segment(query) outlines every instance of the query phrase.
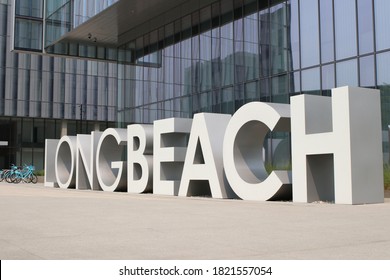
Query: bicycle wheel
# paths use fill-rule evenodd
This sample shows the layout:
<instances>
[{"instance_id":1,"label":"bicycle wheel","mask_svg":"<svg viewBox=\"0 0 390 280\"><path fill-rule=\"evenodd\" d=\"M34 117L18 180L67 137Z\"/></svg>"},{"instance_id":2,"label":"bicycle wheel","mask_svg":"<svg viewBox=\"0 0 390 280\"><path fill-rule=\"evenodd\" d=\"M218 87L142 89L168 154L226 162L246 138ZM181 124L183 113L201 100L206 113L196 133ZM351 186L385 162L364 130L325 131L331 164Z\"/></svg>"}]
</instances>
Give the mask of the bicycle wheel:
<instances>
[{"instance_id":1,"label":"bicycle wheel","mask_svg":"<svg viewBox=\"0 0 390 280\"><path fill-rule=\"evenodd\" d=\"M21 177L14 173L10 175L9 178L9 183L16 183L14 184L20 183L21 179Z\"/></svg>"},{"instance_id":2,"label":"bicycle wheel","mask_svg":"<svg viewBox=\"0 0 390 280\"><path fill-rule=\"evenodd\" d=\"M13 182L16 176L14 173L9 172L6 177L6 182L10 183L14 183Z\"/></svg>"},{"instance_id":3,"label":"bicycle wheel","mask_svg":"<svg viewBox=\"0 0 390 280\"><path fill-rule=\"evenodd\" d=\"M31 177L31 183L36 184L38 180L37 176L34 174L32 174Z\"/></svg>"},{"instance_id":4,"label":"bicycle wheel","mask_svg":"<svg viewBox=\"0 0 390 280\"><path fill-rule=\"evenodd\" d=\"M31 175L28 175L24 177L23 176L22 181L25 183L30 183L32 179L31 180Z\"/></svg>"}]
</instances>

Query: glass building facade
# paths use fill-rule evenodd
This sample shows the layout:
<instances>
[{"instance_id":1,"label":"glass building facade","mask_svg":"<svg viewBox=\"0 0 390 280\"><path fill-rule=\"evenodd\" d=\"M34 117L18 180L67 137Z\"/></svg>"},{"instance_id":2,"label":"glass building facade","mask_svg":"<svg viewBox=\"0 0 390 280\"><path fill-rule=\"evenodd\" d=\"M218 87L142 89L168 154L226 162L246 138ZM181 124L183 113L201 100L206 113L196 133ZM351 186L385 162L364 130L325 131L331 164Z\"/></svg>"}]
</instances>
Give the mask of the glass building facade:
<instances>
[{"instance_id":1,"label":"glass building facade","mask_svg":"<svg viewBox=\"0 0 390 280\"><path fill-rule=\"evenodd\" d=\"M304 93L329 96L332 88L344 86L358 86L381 90L384 160L388 161L388 127L390 121L390 37L387 31L390 26L390 20L388 14L390 10L390 1L384 0L292 0L286 1L268 0L220 0L206 6L195 12L163 26L128 43L129 46L136 46L136 51L144 52L146 62L153 53L161 55L161 64L157 67L143 67L131 65L119 65L118 120L124 123L134 122L149 123L156 119L171 117L189 117L198 112L234 113L240 106L251 101L259 101L289 103L290 96ZM287 136L278 134L269 136L276 139L272 143L278 143ZM278 147L270 147L274 152Z\"/></svg>"},{"instance_id":2,"label":"glass building facade","mask_svg":"<svg viewBox=\"0 0 390 280\"><path fill-rule=\"evenodd\" d=\"M79 133L88 133L93 130L114 126L117 118L117 65L112 63L82 60L78 59L48 56L26 53L41 48L43 1L15 1L15 8L16 16L14 25L15 29L15 41L11 41L11 33L13 18L12 1L6 0L0 0L0 141L8 141L8 146L0 146L0 169L7 168L12 164L20 165L27 164L34 164L37 170L43 168L45 139L51 139L60 138L61 134L66 133L73 136ZM19 47L19 53L11 52L12 43Z\"/></svg>"},{"instance_id":3,"label":"glass building facade","mask_svg":"<svg viewBox=\"0 0 390 280\"><path fill-rule=\"evenodd\" d=\"M132 123L151 123L157 119L173 117L191 117L197 112L233 113L244 104L253 101L289 103L290 96L304 93L329 96L332 88L349 85L380 89L381 93L384 158L388 162L388 127L390 119L390 37L387 32L390 27L390 0L262 0L178 1L177 11L182 11L172 19L170 11L162 12L158 19L151 18L127 30L125 34L138 34L127 40L120 33L116 44L104 44L92 35L85 41L69 41L60 39L81 28L110 9L127 1L93 1L89 0L47 1L45 8L42 0L31 1L15 0L33 5L29 10L16 5L14 49L25 51L39 51L49 54L82 57L90 60L83 60L30 56L28 70L37 59L44 70L46 60L59 67L57 72L48 68L46 75L59 75L50 77L53 84L64 82L51 97L45 97L50 91L44 91L44 82L35 90L22 99L29 114L37 107L41 118L77 118L77 104L91 105L87 119L96 120L115 121L119 127ZM288 147L288 134L270 134L267 148L276 159L279 151L285 154ZM52 110L53 115L43 115L45 101L54 106L57 100L64 110ZM17 64L11 67L14 74L21 71ZM18 94L7 88L2 95ZM29 86L36 79L30 75ZM17 105L3 107L9 111ZM34 107L33 100L38 100L39 104ZM16 55L4 52L8 57ZM9 112L1 112L9 117Z\"/></svg>"}]
</instances>

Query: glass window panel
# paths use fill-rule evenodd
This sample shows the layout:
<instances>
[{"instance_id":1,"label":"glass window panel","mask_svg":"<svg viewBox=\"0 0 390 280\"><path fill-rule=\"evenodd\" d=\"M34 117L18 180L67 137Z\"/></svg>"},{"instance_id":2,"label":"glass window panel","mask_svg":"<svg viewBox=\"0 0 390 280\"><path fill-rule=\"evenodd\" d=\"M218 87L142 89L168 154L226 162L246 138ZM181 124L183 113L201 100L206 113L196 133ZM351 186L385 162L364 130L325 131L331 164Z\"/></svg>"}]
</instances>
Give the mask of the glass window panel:
<instances>
[{"instance_id":1,"label":"glass window panel","mask_svg":"<svg viewBox=\"0 0 390 280\"><path fill-rule=\"evenodd\" d=\"M327 91L333 89L335 86L335 68L334 64L330 64L322 67L322 89L323 91ZM326 95L328 94L324 94L322 95Z\"/></svg>"},{"instance_id":2,"label":"glass window panel","mask_svg":"<svg viewBox=\"0 0 390 280\"><path fill-rule=\"evenodd\" d=\"M390 8L390 1L386 0L375 0L374 4L375 6L375 23L376 45L376 49L379 50L390 48L390 36L388 36L388 34L390 23L390 18L389 14Z\"/></svg>"},{"instance_id":3,"label":"glass window panel","mask_svg":"<svg viewBox=\"0 0 390 280\"><path fill-rule=\"evenodd\" d=\"M302 68L307 67L319 64L320 61L319 56L319 34L318 11L318 1L308 0L300 0L300 12L301 20L300 24L301 44L301 58Z\"/></svg>"},{"instance_id":4,"label":"glass window panel","mask_svg":"<svg viewBox=\"0 0 390 280\"><path fill-rule=\"evenodd\" d=\"M44 120L42 119L34 119L33 137L33 141L35 144L34 148L35 147L39 147L44 148L45 144L45 131Z\"/></svg>"},{"instance_id":5,"label":"glass window panel","mask_svg":"<svg viewBox=\"0 0 390 280\"><path fill-rule=\"evenodd\" d=\"M235 77L235 81L236 83L240 83L244 81L245 79L245 66L244 62L245 58L244 48L243 27L243 19L239 19L234 21L234 51Z\"/></svg>"},{"instance_id":6,"label":"glass window panel","mask_svg":"<svg viewBox=\"0 0 390 280\"><path fill-rule=\"evenodd\" d=\"M257 82L253 82L245 84L245 103L253 101L258 101L259 99L259 83Z\"/></svg>"},{"instance_id":7,"label":"glass window panel","mask_svg":"<svg viewBox=\"0 0 390 280\"><path fill-rule=\"evenodd\" d=\"M382 119L383 130L388 130L388 126L390 123L390 74L389 76L390 70L390 52L386 52L377 55L377 83L381 92Z\"/></svg>"},{"instance_id":8,"label":"glass window panel","mask_svg":"<svg viewBox=\"0 0 390 280\"><path fill-rule=\"evenodd\" d=\"M295 72L290 74L290 85L289 90L290 94L294 94L302 92L301 91L300 74L300 72Z\"/></svg>"},{"instance_id":9,"label":"glass window panel","mask_svg":"<svg viewBox=\"0 0 390 280\"><path fill-rule=\"evenodd\" d=\"M290 13L287 14L290 18L289 17L288 22L290 22L290 31L289 38L291 51L290 52L290 63L293 71L299 69L300 65L299 48L299 19L298 0L290 0Z\"/></svg>"},{"instance_id":10,"label":"glass window panel","mask_svg":"<svg viewBox=\"0 0 390 280\"><path fill-rule=\"evenodd\" d=\"M29 144L31 147L31 143L33 143L33 120L31 119L25 118L27 119L23 119L22 130L22 143L25 144Z\"/></svg>"},{"instance_id":11,"label":"glass window panel","mask_svg":"<svg viewBox=\"0 0 390 280\"><path fill-rule=\"evenodd\" d=\"M270 102L270 84L269 79L263 79L261 80L260 81L260 101L265 102Z\"/></svg>"},{"instance_id":12,"label":"glass window panel","mask_svg":"<svg viewBox=\"0 0 390 280\"><path fill-rule=\"evenodd\" d=\"M359 63L360 61L360 86L365 87L375 87L375 68L374 57L372 54L371 56L361 57Z\"/></svg>"},{"instance_id":13,"label":"glass window panel","mask_svg":"<svg viewBox=\"0 0 390 280\"><path fill-rule=\"evenodd\" d=\"M286 14L287 12L286 3L281 3L270 8L271 45L271 66L272 74L286 72L288 68L287 55L288 44L287 39L287 29Z\"/></svg>"},{"instance_id":14,"label":"glass window panel","mask_svg":"<svg viewBox=\"0 0 390 280\"><path fill-rule=\"evenodd\" d=\"M222 85L228 85L233 84L234 78L234 60L233 53L234 55L233 38L233 23L229 23L221 27L221 59Z\"/></svg>"},{"instance_id":15,"label":"glass window panel","mask_svg":"<svg viewBox=\"0 0 390 280\"><path fill-rule=\"evenodd\" d=\"M268 76L270 71L269 69L270 67L270 46L269 48L270 42L269 19L269 11L266 7L266 9L262 10L259 11L259 29L260 57L260 75L263 76Z\"/></svg>"},{"instance_id":16,"label":"glass window panel","mask_svg":"<svg viewBox=\"0 0 390 280\"><path fill-rule=\"evenodd\" d=\"M212 61L211 59L212 67L212 84L213 88L220 87L221 83L221 59L220 61L221 53L221 46L220 29L219 27L212 29L211 51Z\"/></svg>"},{"instance_id":17,"label":"glass window panel","mask_svg":"<svg viewBox=\"0 0 390 280\"><path fill-rule=\"evenodd\" d=\"M201 33L199 37L200 65L199 64L200 70L200 91L210 90L212 85L211 72L212 68L211 67L211 42L212 38L211 33L211 11L210 6L205 8L200 11L200 23L201 21L200 27Z\"/></svg>"},{"instance_id":18,"label":"glass window panel","mask_svg":"<svg viewBox=\"0 0 390 280\"><path fill-rule=\"evenodd\" d=\"M15 48L27 49L36 50L42 50L42 23L38 21L27 20L23 19L15 19Z\"/></svg>"},{"instance_id":19,"label":"glass window panel","mask_svg":"<svg viewBox=\"0 0 390 280\"><path fill-rule=\"evenodd\" d=\"M7 36L7 22L8 18L7 13L8 15L8 6L4 5L0 5L0 36ZM0 38L0 41L4 40L6 38Z\"/></svg>"},{"instance_id":20,"label":"glass window panel","mask_svg":"<svg viewBox=\"0 0 390 280\"><path fill-rule=\"evenodd\" d=\"M81 24L100 12L113 4L119 0L90 1L82 0L75 0L73 6L74 4L74 18L75 26L79 25ZM62 3L69 0L55 0L57 1L55 1L51 0L46 2L50 3L50 9L52 11L59 4L64 4ZM49 2L54 2L53 4Z\"/></svg>"},{"instance_id":21,"label":"glass window panel","mask_svg":"<svg viewBox=\"0 0 390 280\"><path fill-rule=\"evenodd\" d=\"M281 103L285 103L285 104L289 103L288 84L288 76L286 75L282 75L280 76L274 77L271 79L272 83L272 102Z\"/></svg>"},{"instance_id":22,"label":"glass window panel","mask_svg":"<svg viewBox=\"0 0 390 280\"><path fill-rule=\"evenodd\" d=\"M259 43L258 36L258 13L252 13L244 18L244 52L245 56L244 59L246 72L245 77L246 80L251 80L257 78L259 75L259 52L258 41Z\"/></svg>"},{"instance_id":23,"label":"glass window panel","mask_svg":"<svg viewBox=\"0 0 390 280\"><path fill-rule=\"evenodd\" d=\"M22 151L22 155L20 160L18 164L21 166L23 166L25 164L29 165L33 164L33 149L31 148L23 148Z\"/></svg>"},{"instance_id":24,"label":"glass window panel","mask_svg":"<svg viewBox=\"0 0 390 280\"><path fill-rule=\"evenodd\" d=\"M390 83L390 74L389 76L390 70L390 52L384 52L386 53L377 54L377 82L378 86L385 86L389 87Z\"/></svg>"},{"instance_id":25,"label":"glass window panel","mask_svg":"<svg viewBox=\"0 0 390 280\"><path fill-rule=\"evenodd\" d=\"M314 94L320 94L320 69L318 68L312 68L314 69L310 69L302 71L302 91L303 93Z\"/></svg>"},{"instance_id":26,"label":"glass window panel","mask_svg":"<svg viewBox=\"0 0 390 280\"><path fill-rule=\"evenodd\" d=\"M334 47L333 24L333 5L332 0L320 0L320 9L321 31L321 62L324 63L329 62L334 60Z\"/></svg>"},{"instance_id":27,"label":"glass window panel","mask_svg":"<svg viewBox=\"0 0 390 280\"><path fill-rule=\"evenodd\" d=\"M228 87L230 88L226 88L221 91L222 95L221 96L221 113L230 114L234 113L234 92L232 87Z\"/></svg>"},{"instance_id":28,"label":"glass window panel","mask_svg":"<svg viewBox=\"0 0 390 280\"><path fill-rule=\"evenodd\" d=\"M337 60L358 55L357 54L357 47L356 24L356 11L355 0L345 0L341 1L334 1L335 17L335 28L336 50L336 58Z\"/></svg>"},{"instance_id":29,"label":"glass window panel","mask_svg":"<svg viewBox=\"0 0 390 280\"><path fill-rule=\"evenodd\" d=\"M336 73L337 87L346 86L358 86L357 60L355 58L354 60L350 60L342 62L336 64Z\"/></svg>"},{"instance_id":30,"label":"glass window panel","mask_svg":"<svg viewBox=\"0 0 390 280\"><path fill-rule=\"evenodd\" d=\"M386 52L377 55L377 83L381 92L381 97L382 119L383 130L388 130L388 126L390 123L390 74L389 76L390 70L390 52Z\"/></svg>"},{"instance_id":31,"label":"glass window panel","mask_svg":"<svg viewBox=\"0 0 390 280\"><path fill-rule=\"evenodd\" d=\"M62 6L66 4L66 2L69 2L69 0L49 0L51 1L46 1L46 5L45 9L46 15L50 15L60 8ZM78 0L84 2L88 1L90 0ZM23 1L27 1L25 0L20 0Z\"/></svg>"},{"instance_id":32,"label":"glass window panel","mask_svg":"<svg viewBox=\"0 0 390 280\"><path fill-rule=\"evenodd\" d=\"M373 19L373 4L372 0L358 0L358 19L359 41L359 50L360 54L368 53L373 51L374 45L374 37L373 32L374 34Z\"/></svg>"},{"instance_id":33,"label":"glass window panel","mask_svg":"<svg viewBox=\"0 0 390 280\"><path fill-rule=\"evenodd\" d=\"M16 0L15 5L15 13L16 15L33 17L42 18L43 12L43 1L41 0L28 0L30 1L22 0Z\"/></svg>"},{"instance_id":34,"label":"glass window panel","mask_svg":"<svg viewBox=\"0 0 390 280\"><path fill-rule=\"evenodd\" d=\"M235 110L236 110L241 107L244 103L245 97L245 85L243 84L239 84L234 86L234 95L235 107L234 105Z\"/></svg>"},{"instance_id":35,"label":"glass window panel","mask_svg":"<svg viewBox=\"0 0 390 280\"><path fill-rule=\"evenodd\" d=\"M55 4L55 9L51 15L47 14L45 21L45 41L46 45L48 45L63 35L71 29L71 12L72 14L71 7L71 0L61 5L58 3ZM91 40L96 40L95 35L91 34ZM54 2L58 2L56 1L46 1L47 4ZM49 10L48 5L46 9L47 13ZM56 51L58 50L53 50Z\"/></svg>"},{"instance_id":36,"label":"glass window panel","mask_svg":"<svg viewBox=\"0 0 390 280\"><path fill-rule=\"evenodd\" d=\"M46 119L45 122L45 139L55 139L57 138L56 131L56 121L54 120Z\"/></svg>"}]
</instances>

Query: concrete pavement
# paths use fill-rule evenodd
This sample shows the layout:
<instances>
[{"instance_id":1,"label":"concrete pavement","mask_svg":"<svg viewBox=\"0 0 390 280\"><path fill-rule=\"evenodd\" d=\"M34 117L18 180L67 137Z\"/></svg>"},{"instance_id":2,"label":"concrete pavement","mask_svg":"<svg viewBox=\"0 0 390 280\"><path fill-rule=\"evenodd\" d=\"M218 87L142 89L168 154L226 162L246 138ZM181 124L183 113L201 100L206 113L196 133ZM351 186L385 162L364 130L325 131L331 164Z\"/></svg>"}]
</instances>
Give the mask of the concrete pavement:
<instances>
[{"instance_id":1,"label":"concrete pavement","mask_svg":"<svg viewBox=\"0 0 390 280\"><path fill-rule=\"evenodd\" d=\"M66 190L42 187L42 184L30 185L0 183L0 259L177 259L390 259L390 198L382 204L351 206L322 203L304 204L297 204L289 202L255 202L235 200L220 200L208 198L188 198L161 196L149 194L139 195L90 191Z\"/></svg>"}]
</instances>

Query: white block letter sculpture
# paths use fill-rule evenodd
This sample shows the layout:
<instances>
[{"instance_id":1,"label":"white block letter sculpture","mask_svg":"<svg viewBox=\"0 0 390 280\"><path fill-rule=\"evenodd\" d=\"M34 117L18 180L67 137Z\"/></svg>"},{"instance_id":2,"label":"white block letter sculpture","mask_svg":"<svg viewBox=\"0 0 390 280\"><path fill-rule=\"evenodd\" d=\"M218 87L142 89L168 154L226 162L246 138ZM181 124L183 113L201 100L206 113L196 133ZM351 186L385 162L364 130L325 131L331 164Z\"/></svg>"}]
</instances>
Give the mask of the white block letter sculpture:
<instances>
[{"instance_id":1,"label":"white block letter sculpture","mask_svg":"<svg viewBox=\"0 0 390 280\"><path fill-rule=\"evenodd\" d=\"M44 186L47 187L52 187L57 186L56 174L55 167L56 152L59 141L59 140L50 139L46 139L45 142L45 165L44 182Z\"/></svg>"},{"instance_id":2,"label":"white block letter sculpture","mask_svg":"<svg viewBox=\"0 0 390 280\"><path fill-rule=\"evenodd\" d=\"M224 182L224 176L222 150L223 150L222 144L226 128L232 115L201 113L195 115L193 120L192 127L187 150L179 192L179 196L211 195L214 198L224 198L233 197L234 195L228 184Z\"/></svg>"},{"instance_id":3,"label":"white block letter sculpture","mask_svg":"<svg viewBox=\"0 0 390 280\"><path fill-rule=\"evenodd\" d=\"M76 164L77 136L63 136L58 143L55 159L55 167L56 181L59 187L67 189L68 188L75 188L75 172L74 172Z\"/></svg>"},{"instance_id":4,"label":"white block letter sculpture","mask_svg":"<svg viewBox=\"0 0 390 280\"><path fill-rule=\"evenodd\" d=\"M293 183L293 202L312 202L318 200L333 201L338 204L350 204L379 203L384 201L381 123L380 95L378 90L346 87L332 89L332 98L319 96L305 95L291 97L291 115Z\"/></svg>"},{"instance_id":5,"label":"white block letter sculpture","mask_svg":"<svg viewBox=\"0 0 390 280\"><path fill-rule=\"evenodd\" d=\"M81 134L77 135L77 155L76 159L77 163L76 182L76 188L84 190L88 189L95 190L101 190L98 181L96 171L96 151L99 140L103 132L92 131L90 135L85 135Z\"/></svg>"},{"instance_id":6,"label":"white block letter sculpture","mask_svg":"<svg viewBox=\"0 0 390 280\"><path fill-rule=\"evenodd\" d=\"M126 154L127 136L127 129L117 129L109 128L104 131L100 139L97 147L96 164L97 177L100 185L103 191L127 191L126 174L126 168L127 166L124 160Z\"/></svg>"},{"instance_id":7,"label":"white block letter sculpture","mask_svg":"<svg viewBox=\"0 0 390 280\"><path fill-rule=\"evenodd\" d=\"M128 136L127 161L128 166L127 170L128 178L127 182L128 184L128 192L133 193L138 193L151 192L153 184L153 125L141 125L135 124L127 126Z\"/></svg>"},{"instance_id":8,"label":"white block letter sculpture","mask_svg":"<svg viewBox=\"0 0 390 280\"><path fill-rule=\"evenodd\" d=\"M234 192L241 198L245 200L252 200L263 201L291 196L291 176L289 171L273 171L269 176L266 171L263 159L263 143L268 131L289 131L290 127L290 110L289 105L256 102L252 102L240 108L232 117L226 131L223 146L223 159L226 176Z\"/></svg>"},{"instance_id":9,"label":"white block letter sculpture","mask_svg":"<svg viewBox=\"0 0 390 280\"><path fill-rule=\"evenodd\" d=\"M153 190L153 194L172 195L178 195L180 182L187 148L187 139L191 129L192 119L173 118L160 120L154 122L154 153Z\"/></svg>"}]
</instances>

